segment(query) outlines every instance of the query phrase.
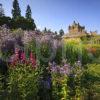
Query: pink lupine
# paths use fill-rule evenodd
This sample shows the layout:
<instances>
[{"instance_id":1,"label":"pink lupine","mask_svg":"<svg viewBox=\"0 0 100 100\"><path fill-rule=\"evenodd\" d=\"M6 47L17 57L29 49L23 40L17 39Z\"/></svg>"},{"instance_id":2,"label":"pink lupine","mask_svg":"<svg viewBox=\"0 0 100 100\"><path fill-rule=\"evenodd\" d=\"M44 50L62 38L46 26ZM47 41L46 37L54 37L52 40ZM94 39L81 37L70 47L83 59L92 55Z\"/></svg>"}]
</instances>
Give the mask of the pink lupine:
<instances>
[{"instance_id":1,"label":"pink lupine","mask_svg":"<svg viewBox=\"0 0 100 100\"><path fill-rule=\"evenodd\" d=\"M11 64L12 65L14 66L15 65L18 63L32 64L32 65L34 68L36 64L35 55L31 54L33 53L31 51L29 59L26 59L26 57L25 52L21 52L23 51L19 52L20 50L17 48L15 48L15 54L10 58Z\"/></svg>"},{"instance_id":2,"label":"pink lupine","mask_svg":"<svg viewBox=\"0 0 100 100\"><path fill-rule=\"evenodd\" d=\"M31 51L30 56L30 61L34 67L35 64L36 66L36 62L35 57L32 53Z\"/></svg>"},{"instance_id":3,"label":"pink lupine","mask_svg":"<svg viewBox=\"0 0 100 100\"><path fill-rule=\"evenodd\" d=\"M16 64L15 55L12 55L10 58L10 64L13 66Z\"/></svg>"},{"instance_id":4,"label":"pink lupine","mask_svg":"<svg viewBox=\"0 0 100 100\"><path fill-rule=\"evenodd\" d=\"M26 59L25 53L23 51L21 54L21 61L25 61Z\"/></svg>"},{"instance_id":5,"label":"pink lupine","mask_svg":"<svg viewBox=\"0 0 100 100\"><path fill-rule=\"evenodd\" d=\"M17 48L15 48L15 51L14 56L13 54L10 58L10 62L12 66L16 65L17 61L18 63L19 55L19 49Z\"/></svg>"},{"instance_id":6,"label":"pink lupine","mask_svg":"<svg viewBox=\"0 0 100 100\"><path fill-rule=\"evenodd\" d=\"M19 49L17 48L15 48L15 59L18 60L19 58Z\"/></svg>"}]
</instances>

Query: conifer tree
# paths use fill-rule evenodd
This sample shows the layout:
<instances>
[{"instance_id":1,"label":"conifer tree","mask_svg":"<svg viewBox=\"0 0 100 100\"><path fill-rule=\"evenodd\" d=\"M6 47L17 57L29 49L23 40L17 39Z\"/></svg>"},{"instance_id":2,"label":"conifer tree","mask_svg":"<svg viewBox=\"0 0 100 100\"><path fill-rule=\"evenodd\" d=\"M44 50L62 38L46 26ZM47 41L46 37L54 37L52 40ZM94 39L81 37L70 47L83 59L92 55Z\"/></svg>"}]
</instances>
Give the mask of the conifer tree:
<instances>
[{"instance_id":1,"label":"conifer tree","mask_svg":"<svg viewBox=\"0 0 100 100\"><path fill-rule=\"evenodd\" d=\"M32 19L32 14L31 9L29 5L27 5L26 14L27 15L25 15L27 19Z\"/></svg>"},{"instance_id":2,"label":"conifer tree","mask_svg":"<svg viewBox=\"0 0 100 100\"><path fill-rule=\"evenodd\" d=\"M21 11L19 5L18 0L14 0L13 3L12 15L14 19L15 18L16 20L16 18L21 16Z\"/></svg>"},{"instance_id":3,"label":"conifer tree","mask_svg":"<svg viewBox=\"0 0 100 100\"><path fill-rule=\"evenodd\" d=\"M0 4L0 17L3 17L4 15L4 10L2 6L2 4Z\"/></svg>"},{"instance_id":4,"label":"conifer tree","mask_svg":"<svg viewBox=\"0 0 100 100\"><path fill-rule=\"evenodd\" d=\"M59 32L60 36L63 36L64 34L64 32L62 28Z\"/></svg>"}]
</instances>

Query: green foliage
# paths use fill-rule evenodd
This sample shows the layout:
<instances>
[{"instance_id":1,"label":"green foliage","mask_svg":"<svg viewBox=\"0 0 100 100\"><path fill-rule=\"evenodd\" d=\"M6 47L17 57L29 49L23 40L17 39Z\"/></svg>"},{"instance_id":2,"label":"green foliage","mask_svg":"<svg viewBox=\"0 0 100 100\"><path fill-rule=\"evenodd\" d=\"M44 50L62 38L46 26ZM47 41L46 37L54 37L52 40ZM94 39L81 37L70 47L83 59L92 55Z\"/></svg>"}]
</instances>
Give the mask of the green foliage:
<instances>
[{"instance_id":1,"label":"green foliage","mask_svg":"<svg viewBox=\"0 0 100 100\"><path fill-rule=\"evenodd\" d=\"M28 19L30 20L23 18L25 17L19 17L16 19L12 19L11 24L11 26L12 24L11 29L16 29L20 28L24 30L35 30L36 26L33 19Z\"/></svg>"},{"instance_id":2,"label":"green foliage","mask_svg":"<svg viewBox=\"0 0 100 100\"><path fill-rule=\"evenodd\" d=\"M96 77L100 78L100 64L89 64L88 66L87 64L88 70L88 72L92 75Z\"/></svg>"},{"instance_id":3,"label":"green foliage","mask_svg":"<svg viewBox=\"0 0 100 100\"><path fill-rule=\"evenodd\" d=\"M93 54L95 58L99 58L100 56L100 44L95 44L97 45L92 45L92 48L96 48L94 49L96 50Z\"/></svg>"},{"instance_id":4,"label":"green foliage","mask_svg":"<svg viewBox=\"0 0 100 100\"><path fill-rule=\"evenodd\" d=\"M68 97L69 99L76 98L78 100L80 100L81 97L83 92L82 90L81 83L81 78L83 74L83 71L81 67L77 65L74 65L74 66L71 71L70 75L68 77L68 82L67 83L69 91L68 93Z\"/></svg>"},{"instance_id":5,"label":"green foliage","mask_svg":"<svg viewBox=\"0 0 100 100\"><path fill-rule=\"evenodd\" d=\"M32 14L31 9L29 5L27 5L26 14L26 19L32 19Z\"/></svg>"},{"instance_id":6,"label":"green foliage","mask_svg":"<svg viewBox=\"0 0 100 100\"><path fill-rule=\"evenodd\" d=\"M68 94L68 88L66 82L67 84L67 75L63 75L56 73L52 73L52 94L53 100L67 100Z\"/></svg>"},{"instance_id":7,"label":"green foliage","mask_svg":"<svg viewBox=\"0 0 100 100\"><path fill-rule=\"evenodd\" d=\"M0 26L1 26L5 24L9 27L11 27L11 18L10 17L2 16L4 17L0 17Z\"/></svg>"},{"instance_id":8,"label":"green foliage","mask_svg":"<svg viewBox=\"0 0 100 100\"><path fill-rule=\"evenodd\" d=\"M41 44L39 52L40 55L37 57L41 59L39 59L41 64L42 65L48 65L49 59L50 61L51 52L51 48L49 43L44 43L46 42L41 43Z\"/></svg>"},{"instance_id":9,"label":"green foliage","mask_svg":"<svg viewBox=\"0 0 100 100\"><path fill-rule=\"evenodd\" d=\"M19 5L18 0L14 0L13 2L13 6L12 15L14 17L11 18L3 15L2 9L1 8L1 13L2 15L0 17L0 26L4 25L5 24L11 29L16 29L20 28L24 30L35 30L36 26L35 22L34 24L34 19L31 18L31 12L32 14L31 9L29 5L27 7L26 14L26 18L22 17L21 15L21 11Z\"/></svg>"},{"instance_id":10,"label":"green foliage","mask_svg":"<svg viewBox=\"0 0 100 100\"><path fill-rule=\"evenodd\" d=\"M3 77L0 73L0 97L3 89L3 85L2 80Z\"/></svg>"},{"instance_id":11,"label":"green foliage","mask_svg":"<svg viewBox=\"0 0 100 100\"><path fill-rule=\"evenodd\" d=\"M9 70L8 86L9 98L10 100L14 100L12 99L16 100L20 99L27 100L32 100L30 99L34 100L38 100L39 84L39 79L42 72L42 71L41 69L37 67L38 68L34 68L30 65L20 64L16 64L18 65L14 66L11 68Z\"/></svg>"},{"instance_id":12,"label":"green foliage","mask_svg":"<svg viewBox=\"0 0 100 100\"><path fill-rule=\"evenodd\" d=\"M24 46L25 51L27 59L28 57L29 59L30 53L31 51L35 56L36 54L37 49L36 46L36 40L35 39L31 39L33 40L31 41Z\"/></svg>"},{"instance_id":13,"label":"green foliage","mask_svg":"<svg viewBox=\"0 0 100 100\"><path fill-rule=\"evenodd\" d=\"M21 11L19 5L18 0L14 0L13 3L12 15L14 19L15 19L21 16Z\"/></svg>"},{"instance_id":14,"label":"green foliage","mask_svg":"<svg viewBox=\"0 0 100 100\"><path fill-rule=\"evenodd\" d=\"M6 89L7 85L6 84L6 76L5 76L0 73L0 100L5 100L7 95Z\"/></svg>"},{"instance_id":15,"label":"green foliage","mask_svg":"<svg viewBox=\"0 0 100 100\"><path fill-rule=\"evenodd\" d=\"M93 100L93 96L99 94L100 94L100 64L89 64L85 67L87 67L86 71L85 69L84 72L81 78L81 84L83 88L85 95L87 95L88 99L90 100L92 98Z\"/></svg>"},{"instance_id":16,"label":"green foliage","mask_svg":"<svg viewBox=\"0 0 100 100\"><path fill-rule=\"evenodd\" d=\"M56 51L55 59L54 60L57 64L61 64L62 60L62 47L58 47Z\"/></svg>"},{"instance_id":17,"label":"green foliage","mask_svg":"<svg viewBox=\"0 0 100 100\"><path fill-rule=\"evenodd\" d=\"M64 32L62 28L59 32L60 36L63 36L64 34Z\"/></svg>"},{"instance_id":18,"label":"green foliage","mask_svg":"<svg viewBox=\"0 0 100 100\"><path fill-rule=\"evenodd\" d=\"M5 24L11 29L16 29L20 28L24 30L35 30L36 26L33 19L27 19L23 17L19 17L15 19L12 18L12 19L9 17L8 17L2 16L4 17L0 17L0 26L4 25Z\"/></svg>"},{"instance_id":19,"label":"green foliage","mask_svg":"<svg viewBox=\"0 0 100 100\"><path fill-rule=\"evenodd\" d=\"M69 62L73 64L77 61L80 60L78 61L82 61L82 64L86 64L90 62L91 62L91 58L87 51L84 47L84 46L79 44L75 44L72 42L73 43L68 43L65 45L66 57L68 59L68 63Z\"/></svg>"}]
</instances>

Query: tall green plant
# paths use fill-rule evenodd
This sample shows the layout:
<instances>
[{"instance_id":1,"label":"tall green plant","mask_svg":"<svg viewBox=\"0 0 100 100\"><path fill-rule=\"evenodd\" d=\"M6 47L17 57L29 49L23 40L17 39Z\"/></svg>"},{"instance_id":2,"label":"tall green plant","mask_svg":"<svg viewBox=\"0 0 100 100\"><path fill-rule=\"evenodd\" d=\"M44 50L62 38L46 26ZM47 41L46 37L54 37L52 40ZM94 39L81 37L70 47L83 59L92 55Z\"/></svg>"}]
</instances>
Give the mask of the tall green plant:
<instances>
[{"instance_id":1,"label":"tall green plant","mask_svg":"<svg viewBox=\"0 0 100 100\"><path fill-rule=\"evenodd\" d=\"M52 73L52 96L54 100L67 100L68 96L68 92L67 81L67 77L68 79L67 75L62 75L58 73Z\"/></svg>"},{"instance_id":2,"label":"tall green plant","mask_svg":"<svg viewBox=\"0 0 100 100\"><path fill-rule=\"evenodd\" d=\"M80 44L76 44L72 42L65 44L66 57L69 63L70 62L72 64L73 64L77 61L81 61L83 63L81 64L86 64L91 62L92 58L91 60L91 55L89 55L89 54L82 44L78 45Z\"/></svg>"}]
</instances>

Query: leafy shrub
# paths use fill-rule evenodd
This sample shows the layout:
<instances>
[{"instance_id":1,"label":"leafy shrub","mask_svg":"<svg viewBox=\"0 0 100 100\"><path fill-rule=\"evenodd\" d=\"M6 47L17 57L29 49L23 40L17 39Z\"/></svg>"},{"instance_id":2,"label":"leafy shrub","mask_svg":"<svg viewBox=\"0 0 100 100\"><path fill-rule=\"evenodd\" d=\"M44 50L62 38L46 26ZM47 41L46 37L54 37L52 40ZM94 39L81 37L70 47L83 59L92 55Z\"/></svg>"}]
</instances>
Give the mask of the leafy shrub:
<instances>
[{"instance_id":1,"label":"leafy shrub","mask_svg":"<svg viewBox=\"0 0 100 100\"><path fill-rule=\"evenodd\" d=\"M100 64L89 64L85 67L87 67L86 71L85 69L84 72L81 78L81 84L84 90L85 95L86 95L89 100L93 99L94 95L99 95L100 93L100 84L99 86L100 82Z\"/></svg>"},{"instance_id":2,"label":"leafy shrub","mask_svg":"<svg viewBox=\"0 0 100 100\"><path fill-rule=\"evenodd\" d=\"M8 85L9 99L12 99L10 100L15 99L13 100L17 99L16 100L20 99L31 100L31 99L34 100L38 100L39 84L39 79L42 72L41 69L37 68L39 67L36 68L30 65L22 64L18 64L15 66L10 67L9 72Z\"/></svg>"}]
</instances>

